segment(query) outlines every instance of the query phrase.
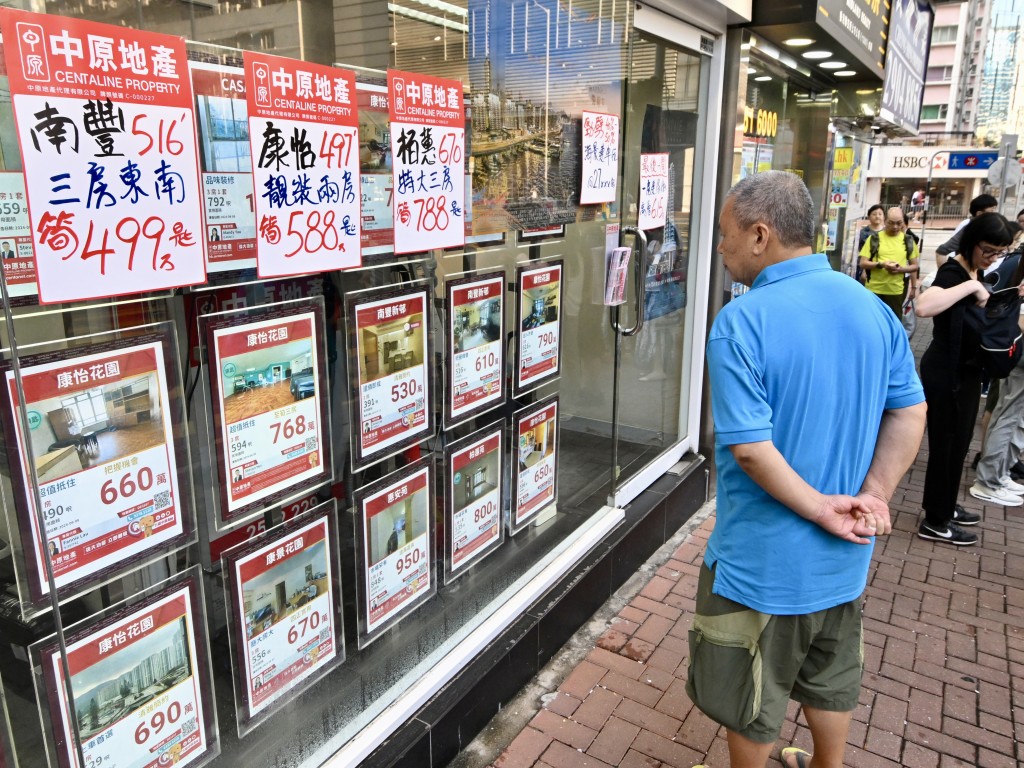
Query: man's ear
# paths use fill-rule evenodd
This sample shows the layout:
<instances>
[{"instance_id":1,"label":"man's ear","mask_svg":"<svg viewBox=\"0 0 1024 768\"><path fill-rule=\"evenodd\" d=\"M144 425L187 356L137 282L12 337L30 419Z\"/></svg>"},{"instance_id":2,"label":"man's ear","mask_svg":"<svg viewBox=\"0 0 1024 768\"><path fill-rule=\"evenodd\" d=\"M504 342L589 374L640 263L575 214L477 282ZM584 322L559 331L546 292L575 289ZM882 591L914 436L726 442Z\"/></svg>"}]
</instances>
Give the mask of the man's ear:
<instances>
[{"instance_id":1,"label":"man's ear","mask_svg":"<svg viewBox=\"0 0 1024 768\"><path fill-rule=\"evenodd\" d=\"M753 247L756 253L761 253L767 249L770 236L770 229L764 222L758 221L752 226L753 242Z\"/></svg>"}]
</instances>

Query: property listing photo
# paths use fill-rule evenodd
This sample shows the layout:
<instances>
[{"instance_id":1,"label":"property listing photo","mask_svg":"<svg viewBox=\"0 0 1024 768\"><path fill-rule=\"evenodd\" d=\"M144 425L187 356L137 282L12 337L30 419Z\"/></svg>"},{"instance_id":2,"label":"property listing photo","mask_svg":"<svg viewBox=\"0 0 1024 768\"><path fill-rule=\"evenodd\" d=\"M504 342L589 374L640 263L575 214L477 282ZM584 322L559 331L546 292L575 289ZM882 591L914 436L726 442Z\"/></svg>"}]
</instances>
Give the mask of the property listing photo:
<instances>
[{"instance_id":1,"label":"property listing photo","mask_svg":"<svg viewBox=\"0 0 1024 768\"><path fill-rule=\"evenodd\" d=\"M43 415L38 427L29 431L39 482L47 482L163 444L165 440L159 386L155 372L134 378L44 400L32 405Z\"/></svg>"},{"instance_id":2,"label":"property listing photo","mask_svg":"<svg viewBox=\"0 0 1024 768\"><path fill-rule=\"evenodd\" d=\"M242 593L246 638L250 639L265 631L317 597L328 592L328 567L326 542L321 540L305 549L301 554L290 557L242 585Z\"/></svg>"},{"instance_id":3,"label":"property listing photo","mask_svg":"<svg viewBox=\"0 0 1024 768\"><path fill-rule=\"evenodd\" d=\"M311 338L307 337L287 343L223 358L221 367L225 422L229 424L283 407L315 394L316 380Z\"/></svg>"}]
</instances>

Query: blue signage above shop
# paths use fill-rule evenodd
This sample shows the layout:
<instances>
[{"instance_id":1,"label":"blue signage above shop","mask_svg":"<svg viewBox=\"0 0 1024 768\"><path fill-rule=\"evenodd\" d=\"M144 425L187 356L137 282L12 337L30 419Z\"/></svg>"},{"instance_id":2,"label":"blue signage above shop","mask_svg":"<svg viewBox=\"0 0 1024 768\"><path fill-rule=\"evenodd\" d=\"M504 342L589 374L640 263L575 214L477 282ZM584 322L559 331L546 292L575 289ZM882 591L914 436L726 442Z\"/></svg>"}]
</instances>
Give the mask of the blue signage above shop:
<instances>
[{"instance_id":1,"label":"blue signage above shop","mask_svg":"<svg viewBox=\"0 0 1024 768\"><path fill-rule=\"evenodd\" d=\"M999 155L998 151L995 150L991 151L958 151L949 153L948 170L976 170L989 168L995 163Z\"/></svg>"}]
</instances>

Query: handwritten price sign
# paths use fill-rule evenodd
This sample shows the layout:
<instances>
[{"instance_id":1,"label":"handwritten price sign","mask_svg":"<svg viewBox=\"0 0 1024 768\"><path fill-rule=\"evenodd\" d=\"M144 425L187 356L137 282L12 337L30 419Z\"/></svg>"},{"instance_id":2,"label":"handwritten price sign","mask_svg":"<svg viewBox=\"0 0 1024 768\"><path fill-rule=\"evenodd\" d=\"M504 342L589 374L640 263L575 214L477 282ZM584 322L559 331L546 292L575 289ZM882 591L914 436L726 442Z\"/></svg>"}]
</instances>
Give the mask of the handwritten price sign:
<instances>
[{"instance_id":1,"label":"handwritten price sign","mask_svg":"<svg viewBox=\"0 0 1024 768\"><path fill-rule=\"evenodd\" d=\"M389 108L394 180L394 233L396 254L417 252L435 248L459 247L465 244L465 113L461 82L388 69Z\"/></svg>"},{"instance_id":2,"label":"handwritten price sign","mask_svg":"<svg viewBox=\"0 0 1024 768\"><path fill-rule=\"evenodd\" d=\"M646 230L665 226L669 183L669 153L641 154L640 192L639 197L639 228Z\"/></svg>"},{"instance_id":3,"label":"handwritten price sign","mask_svg":"<svg viewBox=\"0 0 1024 768\"><path fill-rule=\"evenodd\" d=\"M614 203L617 193L618 158L620 131L619 116L604 113L584 111L582 115L582 182L580 198L581 204Z\"/></svg>"},{"instance_id":4,"label":"handwritten price sign","mask_svg":"<svg viewBox=\"0 0 1024 768\"><path fill-rule=\"evenodd\" d=\"M244 62L256 206L258 274L264 278L357 267L361 264L358 126L354 72L284 58L244 52Z\"/></svg>"},{"instance_id":5,"label":"handwritten price sign","mask_svg":"<svg viewBox=\"0 0 1024 768\"><path fill-rule=\"evenodd\" d=\"M3 9L0 21L24 167L41 302L52 303L143 292L201 283L205 280L202 210L191 86L183 38L58 17Z\"/></svg>"}]
</instances>

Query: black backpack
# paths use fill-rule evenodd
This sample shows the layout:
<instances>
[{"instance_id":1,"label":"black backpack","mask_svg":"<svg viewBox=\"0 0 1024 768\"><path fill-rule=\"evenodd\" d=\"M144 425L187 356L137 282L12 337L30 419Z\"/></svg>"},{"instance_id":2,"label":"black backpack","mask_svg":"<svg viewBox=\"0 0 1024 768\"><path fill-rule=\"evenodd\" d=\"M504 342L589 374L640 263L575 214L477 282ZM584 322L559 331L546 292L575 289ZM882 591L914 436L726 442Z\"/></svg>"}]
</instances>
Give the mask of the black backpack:
<instances>
[{"instance_id":1,"label":"black backpack","mask_svg":"<svg viewBox=\"0 0 1024 768\"><path fill-rule=\"evenodd\" d=\"M1020 360L1024 347L1019 323L1022 300L1018 293L1017 285L1010 288L992 292L985 306L981 307L973 304L964 307L954 315L952 328L954 349L959 349L964 324L976 333L980 340L979 347L969 359L991 377L997 379L1007 377Z\"/></svg>"}]
</instances>

